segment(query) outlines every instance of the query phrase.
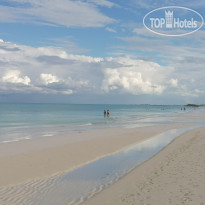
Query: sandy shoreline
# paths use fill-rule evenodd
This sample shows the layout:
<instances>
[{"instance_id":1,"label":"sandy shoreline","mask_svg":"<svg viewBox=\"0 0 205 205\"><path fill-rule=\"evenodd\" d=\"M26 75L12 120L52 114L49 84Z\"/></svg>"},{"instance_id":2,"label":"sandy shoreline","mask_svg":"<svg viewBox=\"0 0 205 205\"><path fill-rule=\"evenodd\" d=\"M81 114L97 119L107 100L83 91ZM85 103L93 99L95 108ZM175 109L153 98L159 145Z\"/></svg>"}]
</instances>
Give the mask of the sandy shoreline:
<instances>
[{"instance_id":1,"label":"sandy shoreline","mask_svg":"<svg viewBox=\"0 0 205 205\"><path fill-rule=\"evenodd\" d=\"M6 200L6 205L12 205L21 204L22 201L17 202L19 198L25 198L27 194L32 194L28 188L28 192L23 188L21 193L14 193L12 187L15 185L27 183L33 186L39 179L42 184L46 179L61 173L66 172L103 157L123 150L132 145L140 142L171 129L190 126L192 124L176 124L171 125L135 128L129 129L113 129L95 130L51 137L39 138L11 143L0 144L0 200ZM205 183L204 179L205 161L205 139L203 133L205 133L205 128L200 128L186 133L176 139L169 145L152 158L139 166L121 179L87 201L82 204L88 205L139 204L198 204L202 205L205 200L203 192ZM203 114L199 119L204 120ZM42 185L45 189L47 187ZM17 196L16 200L14 196Z\"/></svg>"},{"instance_id":2,"label":"sandy shoreline","mask_svg":"<svg viewBox=\"0 0 205 205\"><path fill-rule=\"evenodd\" d=\"M45 177L73 169L107 155L112 154L129 146L144 140L174 127L181 127L178 125L170 125L168 126L145 127L130 129L118 129L96 130L68 135L49 137L4 144L0 144L0 187L22 183L33 179Z\"/></svg>"},{"instance_id":3,"label":"sandy shoreline","mask_svg":"<svg viewBox=\"0 0 205 205\"><path fill-rule=\"evenodd\" d=\"M205 171L205 128L202 128L190 131L177 138L168 146L152 158L141 165L117 182L84 203L84 205L110 205L114 204L131 205L151 205L168 204L173 205L180 204L193 205L197 204L201 205L205 204Z\"/></svg>"}]
</instances>

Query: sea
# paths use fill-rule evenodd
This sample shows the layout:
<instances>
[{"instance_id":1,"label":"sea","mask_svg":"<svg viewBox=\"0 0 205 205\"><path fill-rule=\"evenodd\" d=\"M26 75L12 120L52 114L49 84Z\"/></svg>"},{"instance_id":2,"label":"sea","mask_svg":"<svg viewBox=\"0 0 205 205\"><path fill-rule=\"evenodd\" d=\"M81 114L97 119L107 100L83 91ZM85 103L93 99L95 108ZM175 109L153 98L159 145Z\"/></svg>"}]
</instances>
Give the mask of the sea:
<instances>
[{"instance_id":1,"label":"sea","mask_svg":"<svg viewBox=\"0 0 205 205\"><path fill-rule=\"evenodd\" d=\"M40 103L36 104L28 103L0 103L0 143L7 143L15 141L26 140L38 137L47 137L66 133L81 132L87 130L111 128L131 128L173 123L175 118L190 115L197 112L200 108L186 107L182 105L134 105L104 104L50 104ZM104 115L104 110L109 110L110 116Z\"/></svg>"},{"instance_id":2,"label":"sea","mask_svg":"<svg viewBox=\"0 0 205 205\"><path fill-rule=\"evenodd\" d=\"M53 205L60 204L78 205L87 200L117 181L160 151L177 137L182 134L188 131L205 126L205 121L193 117L201 116L201 108L197 108L180 105L114 105L92 104L0 104L0 143L10 143L13 141L28 140L33 138L54 136L55 135L95 129L118 128L131 129L137 127L146 127L146 126L189 123L189 126L171 129L159 134L139 143L132 145L121 151L103 157L69 171L60 173L44 178L37 178L28 182L0 188L0 204L14 204L18 205L25 204L36 204ZM104 115L104 110L109 110L110 116Z\"/></svg>"}]
</instances>

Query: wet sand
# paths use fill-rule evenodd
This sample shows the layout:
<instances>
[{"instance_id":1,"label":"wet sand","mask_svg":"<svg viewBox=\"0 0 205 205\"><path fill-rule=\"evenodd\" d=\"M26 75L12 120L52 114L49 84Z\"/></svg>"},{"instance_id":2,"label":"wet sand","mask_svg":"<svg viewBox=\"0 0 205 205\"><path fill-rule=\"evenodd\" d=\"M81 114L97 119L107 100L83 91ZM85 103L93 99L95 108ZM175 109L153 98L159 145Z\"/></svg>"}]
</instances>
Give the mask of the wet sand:
<instances>
[{"instance_id":1,"label":"wet sand","mask_svg":"<svg viewBox=\"0 0 205 205\"><path fill-rule=\"evenodd\" d=\"M202 128L190 131L175 139L174 141L155 156L138 167L117 182L87 201L82 204L85 205L111 205L115 204L120 205L157 205L161 204L178 205L184 204L189 205L197 205L195 204L204 205L205 203L205 133L205 128Z\"/></svg>"}]
</instances>

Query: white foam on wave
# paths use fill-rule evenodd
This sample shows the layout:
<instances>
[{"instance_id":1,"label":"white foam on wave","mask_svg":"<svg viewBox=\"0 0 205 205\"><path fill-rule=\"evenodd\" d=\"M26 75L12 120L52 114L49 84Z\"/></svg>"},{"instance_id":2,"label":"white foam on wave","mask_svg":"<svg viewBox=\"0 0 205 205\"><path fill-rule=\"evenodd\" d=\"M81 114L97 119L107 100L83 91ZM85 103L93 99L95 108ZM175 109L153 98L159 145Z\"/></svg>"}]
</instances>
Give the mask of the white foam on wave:
<instances>
[{"instance_id":1,"label":"white foam on wave","mask_svg":"<svg viewBox=\"0 0 205 205\"><path fill-rule=\"evenodd\" d=\"M20 138L13 139L5 140L1 142L0 143L8 143L21 141L25 140L29 140L32 138L29 136Z\"/></svg>"},{"instance_id":2,"label":"white foam on wave","mask_svg":"<svg viewBox=\"0 0 205 205\"><path fill-rule=\"evenodd\" d=\"M85 123L87 124L78 125L82 127L88 126L92 126L94 124L90 123Z\"/></svg>"}]
</instances>

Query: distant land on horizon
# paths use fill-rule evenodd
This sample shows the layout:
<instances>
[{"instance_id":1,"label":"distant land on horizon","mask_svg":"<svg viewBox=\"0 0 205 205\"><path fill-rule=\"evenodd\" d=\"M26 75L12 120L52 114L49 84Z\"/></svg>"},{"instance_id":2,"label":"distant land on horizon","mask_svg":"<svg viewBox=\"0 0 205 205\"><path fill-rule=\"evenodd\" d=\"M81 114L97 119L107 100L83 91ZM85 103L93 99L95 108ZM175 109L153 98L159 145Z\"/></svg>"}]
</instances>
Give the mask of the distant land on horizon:
<instances>
[{"instance_id":1,"label":"distant land on horizon","mask_svg":"<svg viewBox=\"0 0 205 205\"><path fill-rule=\"evenodd\" d=\"M196 107L205 107L205 105L203 104L199 105L195 104L188 104L185 106Z\"/></svg>"}]
</instances>

